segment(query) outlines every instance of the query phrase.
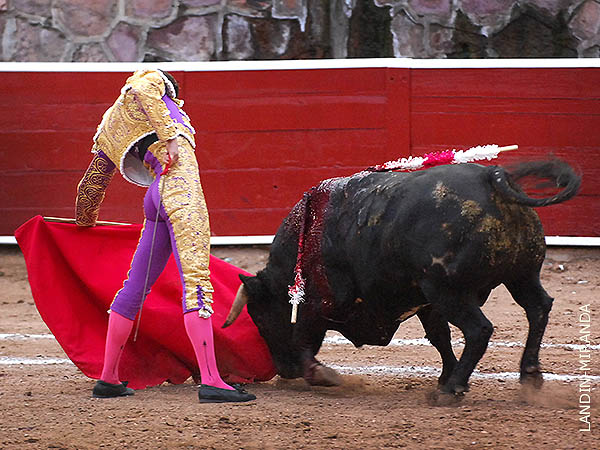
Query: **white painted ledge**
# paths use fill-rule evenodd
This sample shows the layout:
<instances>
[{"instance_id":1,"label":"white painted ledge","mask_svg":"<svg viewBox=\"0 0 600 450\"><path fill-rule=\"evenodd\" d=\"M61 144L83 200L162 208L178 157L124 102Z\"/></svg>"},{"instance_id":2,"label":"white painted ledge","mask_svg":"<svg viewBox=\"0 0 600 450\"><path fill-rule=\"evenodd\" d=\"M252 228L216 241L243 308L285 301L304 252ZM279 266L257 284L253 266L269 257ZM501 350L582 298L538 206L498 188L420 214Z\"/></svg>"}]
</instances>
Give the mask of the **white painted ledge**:
<instances>
[{"instance_id":1,"label":"white painted ledge","mask_svg":"<svg viewBox=\"0 0 600 450\"><path fill-rule=\"evenodd\" d=\"M6 62L0 63L0 72L131 72L144 68L160 68L168 71L199 72L206 71L255 71L312 69L377 68L442 69L454 69L458 68L471 69L508 68L587 68L600 67L600 58L548 58L490 59L422 59L400 58L365 58L363 59L329 59L295 60L237 61L166 62L159 63L105 62Z\"/></svg>"},{"instance_id":2,"label":"white painted ledge","mask_svg":"<svg viewBox=\"0 0 600 450\"><path fill-rule=\"evenodd\" d=\"M546 236L545 238L547 246L571 246L594 247L600 247L600 237L583 237L561 236Z\"/></svg>"}]
</instances>

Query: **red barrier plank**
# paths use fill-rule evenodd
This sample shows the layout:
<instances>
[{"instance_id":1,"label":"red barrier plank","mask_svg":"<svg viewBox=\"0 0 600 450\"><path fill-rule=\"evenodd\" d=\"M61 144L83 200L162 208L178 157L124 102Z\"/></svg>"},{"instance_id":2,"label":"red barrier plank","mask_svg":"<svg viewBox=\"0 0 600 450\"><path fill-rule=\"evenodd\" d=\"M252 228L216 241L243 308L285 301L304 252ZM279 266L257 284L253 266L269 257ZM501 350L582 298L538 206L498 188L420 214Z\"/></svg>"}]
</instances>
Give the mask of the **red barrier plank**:
<instances>
[{"instance_id":1,"label":"red barrier plank","mask_svg":"<svg viewBox=\"0 0 600 450\"><path fill-rule=\"evenodd\" d=\"M0 76L3 80L0 84L0 106L13 108L15 104L23 105L83 104L112 103L117 97L127 78L132 73L124 72L2 72Z\"/></svg>"},{"instance_id":2,"label":"red barrier plank","mask_svg":"<svg viewBox=\"0 0 600 450\"><path fill-rule=\"evenodd\" d=\"M278 130L312 130L346 128L378 128L385 125L384 106L386 101L384 96L346 96L330 95L328 96L288 97L284 96L243 99L205 101L191 105L186 104L186 111L192 119L193 126L203 130L217 131Z\"/></svg>"},{"instance_id":3,"label":"red barrier plank","mask_svg":"<svg viewBox=\"0 0 600 450\"><path fill-rule=\"evenodd\" d=\"M398 156L397 149L387 147L387 130L382 129L337 129L329 130L264 132L260 131L236 133L232 132L214 133L200 133L197 137L197 148L196 153L201 170L224 170L254 168L284 168L298 167L311 168L320 167L361 166L366 167Z\"/></svg>"},{"instance_id":4,"label":"red barrier plank","mask_svg":"<svg viewBox=\"0 0 600 450\"><path fill-rule=\"evenodd\" d=\"M57 170L85 170L92 157L91 151L93 134L86 131L73 131L42 131L20 132L0 132L0 173L6 171Z\"/></svg>"},{"instance_id":5,"label":"red barrier plank","mask_svg":"<svg viewBox=\"0 0 600 450\"><path fill-rule=\"evenodd\" d=\"M557 147L598 147L600 135L600 116L590 115L567 115L513 114L441 113L432 112L412 114L411 120L412 146L431 145L447 142L461 143L465 142L482 144L487 143L506 142L515 143L525 147L534 146Z\"/></svg>"},{"instance_id":6,"label":"red barrier plank","mask_svg":"<svg viewBox=\"0 0 600 450\"><path fill-rule=\"evenodd\" d=\"M348 128L371 128L385 126L384 120L386 96L384 72L378 69L330 69L326 70L281 71L217 72L190 72L185 74L185 91L182 95L186 102L185 108L198 130L220 131L227 130L294 130Z\"/></svg>"},{"instance_id":7,"label":"red barrier plank","mask_svg":"<svg viewBox=\"0 0 600 450\"><path fill-rule=\"evenodd\" d=\"M384 92L385 83L385 70L377 68L358 68L354 69L273 70L263 71L186 72L184 76L185 81L181 96L190 104L199 104L208 99L240 99L257 97L262 98L271 97L308 96L325 94L334 95L371 95Z\"/></svg>"},{"instance_id":8,"label":"red barrier plank","mask_svg":"<svg viewBox=\"0 0 600 450\"><path fill-rule=\"evenodd\" d=\"M413 97L412 113L470 113L475 114L479 113L486 114L510 114L587 115L600 116L600 98L519 98L515 97L510 98L467 97L453 96L443 97Z\"/></svg>"},{"instance_id":9,"label":"red barrier plank","mask_svg":"<svg viewBox=\"0 0 600 450\"><path fill-rule=\"evenodd\" d=\"M5 207L21 208L39 207L41 211L54 207L70 207L74 210L77 185L86 168L74 171L50 171L44 172L34 171L18 173L9 173L0 178L0 206ZM108 188L104 204L112 204L121 205L128 210L132 208L140 210L145 189L127 182L119 176L115 176ZM35 214L47 214L42 211Z\"/></svg>"},{"instance_id":10,"label":"red barrier plank","mask_svg":"<svg viewBox=\"0 0 600 450\"><path fill-rule=\"evenodd\" d=\"M87 131L93 137L96 131L97 125L101 122L103 114L112 103L91 104L83 103L74 103L72 104L24 104L0 114L0 129L4 132L43 131Z\"/></svg>"},{"instance_id":11,"label":"red barrier plank","mask_svg":"<svg viewBox=\"0 0 600 450\"><path fill-rule=\"evenodd\" d=\"M274 235L282 221L288 213L290 209L284 208L279 209L255 210L230 210L222 209L210 210L211 233L213 236L260 235Z\"/></svg>"},{"instance_id":12,"label":"red barrier plank","mask_svg":"<svg viewBox=\"0 0 600 450\"><path fill-rule=\"evenodd\" d=\"M256 169L241 171L224 171L204 173L201 175L204 192L209 208L225 206L232 209L246 209L291 208L301 197L303 193L324 179L350 175L357 172L359 168L345 167L343 168L323 168L307 170L301 169Z\"/></svg>"},{"instance_id":13,"label":"red barrier plank","mask_svg":"<svg viewBox=\"0 0 600 450\"><path fill-rule=\"evenodd\" d=\"M410 86L411 75L409 69L387 69L386 88L387 98L386 113L387 121L386 125L388 132L388 147L394 155L389 159L396 159L400 157L405 157L410 155L411 132L411 109Z\"/></svg>"},{"instance_id":14,"label":"red barrier plank","mask_svg":"<svg viewBox=\"0 0 600 450\"><path fill-rule=\"evenodd\" d=\"M544 228L544 232L546 236L560 235L565 236L600 236L600 222L598 219L598 205L600 200L598 197L576 196L576 197L564 203L536 209Z\"/></svg>"},{"instance_id":15,"label":"red barrier plank","mask_svg":"<svg viewBox=\"0 0 600 450\"><path fill-rule=\"evenodd\" d=\"M599 99L600 95L600 71L596 68L517 68L493 69L411 69L411 88L413 97L484 97L491 99L502 97L509 98L585 98Z\"/></svg>"}]
</instances>

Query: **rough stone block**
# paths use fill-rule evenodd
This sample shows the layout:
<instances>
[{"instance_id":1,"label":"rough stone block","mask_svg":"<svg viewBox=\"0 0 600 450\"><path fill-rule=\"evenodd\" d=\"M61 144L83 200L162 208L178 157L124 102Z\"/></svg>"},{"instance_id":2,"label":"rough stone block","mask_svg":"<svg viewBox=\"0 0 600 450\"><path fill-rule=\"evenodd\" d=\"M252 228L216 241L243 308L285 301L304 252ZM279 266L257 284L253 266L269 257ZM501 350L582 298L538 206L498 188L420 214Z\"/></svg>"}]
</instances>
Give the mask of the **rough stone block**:
<instances>
[{"instance_id":1,"label":"rough stone block","mask_svg":"<svg viewBox=\"0 0 600 450\"><path fill-rule=\"evenodd\" d=\"M51 8L52 0L12 0L11 4L14 9L18 11L33 15L46 17L51 15ZM6 1L3 1L4 5L6 6ZM2 9L2 5L0 3L0 10Z\"/></svg>"},{"instance_id":2,"label":"rough stone block","mask_svg":"<svg viewBox=\"0 0 600 450\"><path fill-rule=\"evenodd\" d=\"M444 58L448 54L452 52L454 47L453 42L453 30L448 28L433 24L429 25L429 46L428 57L433 58Z\"/></svg>"},{"instance_id":3,"label":"rough stone block","mask_svg":"<svg viewBox=\"0 0 600 450\"><path fill-rule=\"evenodd\" d=\"M449 18L452 12L452 4L451 0L409 0L408 3L409 5L416 14L423 16L433 16L441 18Z\"/></svg>"},{"instance_id":4,"label":"rough stone block","mask_svg":"<svg viewBox=\"0 0 600 450\"><path fill-rule=\"evenodd\" d=\"M394 39L394 57L410 57L423 58L428 57L424 45L424 39L425 30L423 25L417 24L410 20L403 14L398 14L393 18L391 28Z\"/></svg>"},{"instance_id":5,"label":"rough stone block","mask_svg":"<svg viewBox=\"0 0 600 450\"><path fill-rule=\"evenodd\" d=\"M172 0L129 0L125 2L126 7L125 14L130 17L145 19L151 19L164 18L169 16L174 5Z\"/></svg>"},{"instance_id":6,"label":"rough stone block","mask_svg":"<svg viewBox=\"0 0 600 450\"><path fill-rule=\"evenodd\" d=\"M78 36L97 36L102 35L108 32L111 24L117 14L117 0L96 0L92 1L84 0L57 0L55 5L57 10L56 18L64 30Z\"/></svg>"},{"instance_id":7,"label":"rough stone block","mask_svg":"<svg viewBox=\"0 0 600 450\"><path fill-rule=\"evenodd\" d=\"M289 46L293 35L292 30L292 21L255 21L252 28L255 45L259 59L270 59L277 58L285 54Z\"/></svg>"},{"instance_id":8,"label":"rough stone block","mask_svg":"<svg viewBox=\"0 0 600 450\"><path fill-rule=\"evenodd\" d=\"M229 60L237 60L252 59L254 52L252 44L252 38L250 25L246 19L237 15L231 14L226 17L224 25L224 49Z\"/></svg>"},{"instance_id":9,"label":"rough stone block","mask_svg":"<svg viewBox=\"0 0 600 450\"><path fill-rule=\"evenodd\" d=\"M463 0L461 4L461 10L475 25L482 26L481 32L485 36L489 36L503 29L511 20L511 15L517 0Z\"/></svg>"},{"instance_id":10,"label":"rough stone block","mask_svg":"<svg viewBox=\"0 0 600 450\"><path fill-rule=\"evenodd\" d=\"M547 15L537 15L526 9L524 13L519 15L500 31L490 37L488 44L488 53L494 57L509 58L527 57L531 58L552 57L576 57L577 55L575 39L569 34L559 18L552 19Z\"/></svg>"},{"instance_id":11,"label":"rough stone block","mask_svg":"<svg viewBox=\"0 0 600 450\"><path fill-rule=\"evenodd\" d=\"M570 26L575 36L582 40L590 40L592 39L600 41L600 14L600 3L593 0L588 0L580 7L570 23Z\"/></svg>"},{"instance_id":12,"label":"rough stone block","mask_svg":"<svg viewBox=\"0 0 600 450\"><path fill-rule=\"evenodd\" d=\"M529 0L520 3L524 5L530 4L542 10L547 11L550 15L555 16L561 11L566 9L573 4L573 0Z\"/></svg>"},{"instance_id":13,"label":"rough stone block","mask_svg":"<svg viewBox=\"0 0 600 450\"><path fill-rule=\"evenodd\" d=\"M0 15L0 36L4 36L4 32L6 27L6 18L2 15ZM5 58L3 45L0 45L0 61L6 61L6 58Z\"/></svg>"},{"instance_id":14,"label":"rough stone block","mask_svg":"<svg viewBox=\"0 0 600 450\"><path fill-rule=\"evenodd\" d=\"M304 8L306 8L306 0L274 0L273 5L273 10L278 14L283 15L289 17L296 17L301 14Z\"/></svg>"},{"instance_id":15,"label":"rough stone block","mask_svg":"<svg viewBox=\"0 0 600 450\"><path fill-rule=\"evenodd\" d=\"M581 56L585 58L599 58L600 56L600 46L595 46L588 48L583 51Z\"/></svg>"},{"instance_id":16,"label":"rough stone block","mask_svg":"<svg viewBox=\"0 0 600 450\"><path fill-rule=\"evenodd\" d=\"M485 16L503 13L509 13L516 0L463 0L461 3L461 8L463 12L469 15Z\"/></svg>"},{"instance_id":17,"label":"rough stone block","mask_svg":"<svg viewBox=\"0 0 600 450\"><path fill-rule=\"evenodd\" d=\"M221 3L221 0L182 0L181 5L191 8L195 8L211 6L217 5Z\"/></svg>"},{"instance_id":18,"label":"rough stone block","mask_svg":"<svg viewBox=\"0 0 600 450\"><path fill-rule=\"evenodd\" d=\"M159 56L163 57L168 60L181 61L201 61L210 60L214 54L216 45L214 35L216 15L207 15L205 16L194 16L181 18L165 27L149 32L147 42L149 47L156 50Z\"/></svg>"},{"instance_id":19,"label":"rough stone block","mask_svg":"<svg viewBox=\"0 0 600 450\"><path fill-rule=\"evenodd\" d=\"M109 62L109 59L105 53L103 48L101 44L95 43L93 44L84 44L77 48L73 54L72 59L73 62Z\"/></svg>"},{"instance_id":20,"label":"rough stone block","mask_svg":"<svg viewBox=\"0 0 600 450\"><path fill-rule=\"evenodd\" d=\"M302 31L304 31L308 13L307 10L307 0L274 0L271 14L273 18L286 19L298 19L300 22Z\"/></svg>"},{"instance_id":21,"label":"rough stone block","mask_svg":"<svg viewBox=\"0 0 600 450\"><path fill-rule=\"evenodd\" d=\"M455 19L453 37L453 49L447 56L451 58L486 58L487 39L481 32L481 27L474 25L464 13L458 11Z\"/></svg>"},{"instance_id":22,"label":"rough stone block","mask_svg":"<svg viewBox=\"0 0 600 450\"><path fill-rule=\"evenodd\" d=\"M9 40L8 45L9 51L5 58L10 61L29 62L56 62L60 61L67 45L67 40L63 34L55 30L45 28L36 24L32 24L25 20L17 18L9 30L8 37L6 31L4 38Z\"/></svg>"},{"instance_id":23,"label":"rough stone block","mask_svg":"<svg viewBox=\"0 0 600 450\"><path fill-rule=\"evenodd\" d=\"M142 33L139 27L136 27L123 22L122 22L117 25L108 38L106 42L114 56L116 61L138 61L142 55L138 47L142 37Z\"/></svg>"}]
</instances>

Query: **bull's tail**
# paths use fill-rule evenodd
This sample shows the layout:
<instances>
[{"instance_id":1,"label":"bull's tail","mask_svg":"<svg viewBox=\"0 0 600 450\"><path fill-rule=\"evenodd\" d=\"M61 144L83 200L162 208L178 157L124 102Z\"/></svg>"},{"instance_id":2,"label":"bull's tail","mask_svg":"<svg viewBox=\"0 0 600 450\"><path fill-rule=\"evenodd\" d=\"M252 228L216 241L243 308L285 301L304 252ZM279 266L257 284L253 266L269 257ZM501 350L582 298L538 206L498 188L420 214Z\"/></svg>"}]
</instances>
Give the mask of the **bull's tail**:
<instances>
[{"instance_id":1,"label":"bull's tail","mask_svg":"<svg viewBox=\"0 0 600 450\"><path fill-rule=\"evenodd\" d=\"M504 169L498 166L490 167L490 174L492 182L496 190L509 200L519 204L534 207L539 207L546 206L563 202L575 196L579 190L581 183L581 177L574 171L572 167L562 160L554 159L546 161L535 161L522 163L511 169ZM552 185L558 188L563 188L560 192L553 196L542 198L534 198L527 195L521 188L518 183L520 179L528 176L532 176L542 180L549 180Z\"/></svg>"}]
</instances>

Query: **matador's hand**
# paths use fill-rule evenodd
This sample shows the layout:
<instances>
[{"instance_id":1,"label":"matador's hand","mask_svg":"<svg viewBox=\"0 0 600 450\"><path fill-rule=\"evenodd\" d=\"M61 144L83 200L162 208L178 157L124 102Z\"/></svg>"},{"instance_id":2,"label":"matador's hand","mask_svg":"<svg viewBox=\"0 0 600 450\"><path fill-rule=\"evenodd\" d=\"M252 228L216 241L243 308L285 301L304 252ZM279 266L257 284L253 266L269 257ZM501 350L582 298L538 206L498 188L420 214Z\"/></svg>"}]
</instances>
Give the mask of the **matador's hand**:
<instances>
[{"instance_id":1,"label":"matador's hand","mask_svg":"<svg viewBox=\"0 0 600 450\"><path fill-rule=\"evenodd\" d=\"M175 138L168 141L167 142L167 151L170 157L171 161L171 165L175 165L177 163L179 156L179 151L178 147L177 138Z\"/></svg>"}]
</instances>

